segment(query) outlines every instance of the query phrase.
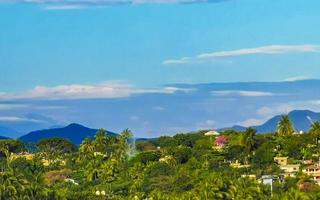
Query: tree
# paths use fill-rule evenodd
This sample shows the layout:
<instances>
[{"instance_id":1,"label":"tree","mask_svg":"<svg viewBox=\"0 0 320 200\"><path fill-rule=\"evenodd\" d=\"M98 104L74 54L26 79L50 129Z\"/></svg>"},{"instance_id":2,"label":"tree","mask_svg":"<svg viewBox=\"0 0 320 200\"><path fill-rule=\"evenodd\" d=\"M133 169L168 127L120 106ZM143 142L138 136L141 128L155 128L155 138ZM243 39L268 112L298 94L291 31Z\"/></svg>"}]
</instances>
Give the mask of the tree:
<instances>
[{"instance_id":1,"label":"tree","mask_svg":"<svg viewBox=\"0 0 320 200\"><path fill-rule=\"evenodd\" d=\"M0 157L1 157L5 156L6 152L4 151L9 151L6 153L18 153L26 150L25 145L19 140L9 139L5 139L7 140L0 140Z\"/></svg>"},{"instance_id":2,"label":"tree","mask_svg":"<svg viewBox=\"0 0 320 200\"><path fill-rule=\"evenodd\" d=\"M0 199L11 199L20 195L24 192L27 184L27 182L21 174L16 172L11 168L10 168L4 172L3 171L0 175Z\"/></svg>"},{"instance_id":3,"label":"tree","mask_svg":"<svg viewBox=\"0 0 320 200\"><path fill-rule=\"evenodd\" d=\"M95 140L93 142L95 151L98 152L102 153L106 153L107 151L110 139L107 135L105 130L103 129L99 129L95 136Z\"/></svg>"},{"instance_id":4,"label":"tree","mask_svg":"<svg viewBox=\"0 0 320 200\"><path fill-rule=\"evenodd\" d=\"M80 145L79 150L79 156L80 160L84 160L90 158L94 155L94 145L90 137L86 137Z\"/></svg>"},{"instance_id":5,"label":"tree","mask_svg":"<svg viewBox=\"0 0 320 200\"><path fill-rule=\"evenodd\" d=\"M259 170L264 170L266 169L273 164L274 164L274 158L275 154L274 150L275 146L272 142L267 142L263 144L262 144L256 151L252 159L252 164L253 168L255 168Z\"/></svg>"},{"instance_id":6,"label":"tree","mask_svg":"<svg viewBox=\"0 0 320 200\"><path fill-rule=\"evenodd\" d=\"M48 139L44 139L40 141L37 145L38 148L40 153L44 158L48 160L49 164L50 164L54 161L58 161L59 159L63 159L65 156L65 154L71 153L75 151L76 150L76 146L69 141L65 139L61 138L50 138Z\"/></svg>"},{"instance_id":7,"label":"tree","mask_svg":"<svg viewBox=\"0 0 320 200\"><path fill-rule=\"evenodd\" d=\"M292 123L290 119L289 115L283 115L281 119L278 123L277 128L277 134L280 136L286 136L293 135L293 134L295 131Z\"/></svg>"},{"instance_id":8,"label":"tree","mask_svg":"<svg viewBox=\"0 0 320 200\"><path fill-rule=\"evenodd\" d=\"M245 149L247 153L250 153L253 149L255 145L256 141L255 140L255 136L257 131L255 129L251 128L247 128L245 132L242 134L241 143L242 145Z\"/></svg>"},{"instance_id":9,"label":"tree","mask_svg":"<svg viewBox=\"0 0 320 200\"><path fill-rule=\"evenodd\" d=\"M311 128L309 132L314 139L315 139L316 143L317 144L318 144L318 140L320 137L320 121L316 121L318 122L314 122L311 126Z\"/></svg>"}]
</instances>

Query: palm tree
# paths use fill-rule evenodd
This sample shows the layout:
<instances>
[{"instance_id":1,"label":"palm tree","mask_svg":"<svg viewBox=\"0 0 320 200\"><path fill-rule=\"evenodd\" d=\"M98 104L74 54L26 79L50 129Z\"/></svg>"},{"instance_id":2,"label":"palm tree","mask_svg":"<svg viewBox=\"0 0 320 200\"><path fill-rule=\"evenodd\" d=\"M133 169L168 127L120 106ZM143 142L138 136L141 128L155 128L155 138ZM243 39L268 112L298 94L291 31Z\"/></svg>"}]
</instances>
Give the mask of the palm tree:
<instances>
[{"instance_id":1,"label":"palm tree","mask_svg":"<svg viewBox=\"0 0 320 200\"><path fill-rule=\"evenodd\" d=\"M314 139L315 137L316 143L317 144L318 144L318 140L320 136L320 121L316 121L318 122L314 122L311 126L311 128L309 132Z\"/></svg>"},{"instance_id":2,"label":"palm tree","mask_svg":"<svg viewBox=\"0 0 320 200\"><path fill-rule=\"evenodd\" d=\"M280 136L288 136L293 135L294 131L295 133L294 128L292 122L290 119L289 115L283 115L281 119L278 123L277 128L277 134Z\"/></svg>"},{"instance_id":3,"label":"palm tree","mask_svg":"<svg viewBox=\"0 0 320 200\"><path fill-rule=\"evenodd\" d=\"M84 159L92 157L94 153L94 145L90 137L86 137L81 144L79 148L79 152L80 160L82 159L80 158L84 158Z\"/></svg>"},{"instance_id":4,"label":"palm tree","mask_svg":"<svg viewBox=\"0 0 320 200\"><path fill-rule=\"evenodd\" d=\"M243 134L241 139L241 143L243 147L244 146L247 152L247 153L251 152L251 151L253 148L255 144L255 138L254 138L256 134L256 130L252 128L248 128Z\"/></svg>"},{"instance_id":5,"label":"palm tree","mask_svg":"<svg viewBox=\"0 0 320 200\"><path fill-rule=\"evenodd\" d=\"M26 179L22 176L22 174L15 171L10 167L4 172L1 172L0 177L0 200L5 199L10 199L15 198L22 194L25 190L28 183Z\"/></svg>"},{"instance_id":6,"label":"palm tree","mask_svg":"<svg viewBox=\"0 0 320 200\"><path fill-rule=\"evenodd\" d=\"M95 136L95 140L93 142L95 147L95 151L103 153L106 153L110 139L107 135L106 131L103 129L99 129Z\"/></svg>"},{"instance_id":7,"label":"palm tree","mask_svg":"<svg viewBox=\"0 0 320 200\"><path fill-rule=\"evenodd\" d=\"M298 190L292 188L287 192L286 192L282 198L284 200L307 200L311 199L309 195L307 193L301 192Z\"/></svg>"}]
</instances>

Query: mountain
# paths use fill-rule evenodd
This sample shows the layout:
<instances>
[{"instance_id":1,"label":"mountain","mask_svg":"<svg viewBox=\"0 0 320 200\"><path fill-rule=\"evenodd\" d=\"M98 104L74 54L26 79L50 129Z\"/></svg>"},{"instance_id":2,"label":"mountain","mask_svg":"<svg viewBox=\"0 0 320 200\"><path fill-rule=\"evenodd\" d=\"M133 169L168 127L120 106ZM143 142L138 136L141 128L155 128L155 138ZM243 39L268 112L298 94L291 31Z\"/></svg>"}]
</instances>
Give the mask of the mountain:
<instances>
[{"instance_id":1,"label":"mountain","mask_svg":"<svg viewBox=\"0 0 320 200\"><path fill-rule=\"evenodd\" d=\"M313 112L309 110L296 110L292 111L288 114L295 127L296 131L301 131L301 130L305 132L309 130L311 125L309 118L313 121L320 121L320 113ZM281 119L281 115L276 115L278 116L273 117L263 124L259 126L255 127L257 129L258 133L275 132L276 130L278 121Z\"/></svg>"},{"instance_id":2,"label":"mountain","mask_svg":"<svg viewBox=\"0 0 320 200\"><path fill-rule=\"evenodd\" d=\"M7 139L9 138L1 136L0 135L0 140Z\"/></svg>"},{"instance_id":3,"label":"mountain","mask_svg":"<svg viewBox=\"0 0 320 200\"><path fill-rule=\"evenodd\" d=\"M311 123L310 118L313 122L318 121L320 121L320 113L318 113L308 110L296 110L292 111L288 114L295 127L296 131L302 131L306 132L310 129ZM265 133L276 132L278 122L281 120L282 115L278 115L273 117L264 123L264 124L257 126L253 127L257 130L258 133ZM217 130L219 131L232 130L239 131L243 131L247 128L245 127L236 125L230 128L224 128Z\"/></svg>"},{"instance_id":4,"label":"mountain","mask_svg":"<svg viewBox=\"0 0 320 200\"><path fill-rule=\"evenodd\" d=\"M3 127L1 125L0 129L0 133L1 137L6 138L11 137L9 138L13 138L20 134L19 132L11 128Z\"/></svg>"},{"instance_id":5,"label":"mountain","mask_svg":"<svg viewBox=\"0 0 320 200\"><path fill-rule=\"evenodd\" d=\"M57 137L64 138L69 140L73 143L79 145L87 136L91 137L92 139L98 130L97 129L93 129L83 126L82 125L74 123L62 128L57 128L41 130L31 132L19 138L23 141L27 143L33 143L37 142L42 139L46 138L50 138ZM113 136L117 135L118 134L108 131L107 132L108 135Z\"/></svg>"}]
</instances>

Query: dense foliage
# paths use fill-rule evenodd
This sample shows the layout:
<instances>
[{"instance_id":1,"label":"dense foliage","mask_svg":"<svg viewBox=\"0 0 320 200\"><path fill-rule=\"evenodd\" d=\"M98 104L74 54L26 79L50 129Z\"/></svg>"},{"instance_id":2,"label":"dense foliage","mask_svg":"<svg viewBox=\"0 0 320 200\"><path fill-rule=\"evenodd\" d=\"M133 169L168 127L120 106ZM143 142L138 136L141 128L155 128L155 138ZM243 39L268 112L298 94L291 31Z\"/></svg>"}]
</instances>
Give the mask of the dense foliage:
<instances>
[{"instance_id":1,"label":"dense foliage","mask_svg":"<svg viewBox=\"0 0 320 200\"><path fill-rule=\"evenodd\" d=\"M319 123L313 124L309 134L294 134L294 128L289 119L284 116L278 126L278 133L258 135L254 129L250 128L243 132L225 131L219 136L205 135L206 131L202 131L186 134L178 134L172 137L166 136L150 140L133 142L131 131L126 130L118 136L109 137L103 129L99 130L94 139L86 138L79 147L75 146L68 141L60 138L45 139L38 143L36 152L30 154L22 153L27 150L22 143L16 140L0 140L0 160L1 164L0 179L0 200L21 199L85 199L164 199L168 200L175 199L255 199L320 199L320 188L315 182L300 171L297 176L274 182L272 192L269 186L258 181L264 175L272 175L279 176L282 172L273 159L277 156L288 156L291 162L297 162L308 159L317 161L319 153L318 139L320 135L320 128ZM235 163L246 167L232 167Z\"/></svg>"}]
</instances>

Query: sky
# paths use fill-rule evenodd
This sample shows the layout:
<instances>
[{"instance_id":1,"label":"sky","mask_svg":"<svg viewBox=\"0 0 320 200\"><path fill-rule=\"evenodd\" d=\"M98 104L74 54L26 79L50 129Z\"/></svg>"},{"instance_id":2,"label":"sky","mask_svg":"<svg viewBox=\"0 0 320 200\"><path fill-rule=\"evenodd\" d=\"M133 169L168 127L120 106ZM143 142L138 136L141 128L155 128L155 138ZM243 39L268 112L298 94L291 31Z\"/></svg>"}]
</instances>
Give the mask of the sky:
<instances>
[{"instance_id":1,"label":"sky","mask_svg":"<svg viewBox=\"0 0 320 200\"><path fill-rule=\"evenodd\" d=\"M178 128L165 130L168 124L165 114L159 118L157 112L144 117L149 119L142 121L138 113L127 113L137 111L145 105L136 98L147 99L151 96L154 111L159 111L163 109L154 97L166 96L164 102L175 105L186 97L172 98L178 94L194 94L192 103L200 103L203 99L196 98L198 83L209 83L267 82L272 83L304 80L309 79L320 79L320 28L319 1L285 0L272 1L268 0L53 0L0 0L0 125L24 132L39 128L72 122L80 122L94 127L107 126L119 131L122 126L132 128L144 136L153 136L158 129L162 129L161 133L197 129L201 123L196 116L192 118L183 116L169 126ZM206 91L212 94L230 96L261 96L252 103L257 109L267 96L272 96L272 92L247 88L235 91L236 86L226 91L222 87L215 91ZM210 111L207 107L208 119L203 119L212 128L220 127L254 118L256 123L266 119L252 113L248 116L239 115L237 119L230 115L230 121L217 122L216 116L227 111L219 110ZM117 118L117 122L107 123L102 119L106 116L101 112L107 112L112 116L116 116L119 109L125 116ZM295 101L292 96L279 100L278 104ZM33 119L35 115L49 120L47 124L38 125L43 120ZM80 112L67 110L70 105L79 105L74 109ZM308 102L317 100L319 96L309 96ZM194 114L190 108L187 113L180 110L183 115ZM27 126L20 125L21 121L34 123ZM224 100L219 106L229 106L228 101ZM250 101L246 101L241 105L232 105L244 107ZM156 121L163 126L149 125ZM181 88L176 84L190 84ZM120 107L114 107L110 107L110 102ZM286 93L290 93L290 87L286 87ZM214 101L218 101L214 96L209 95ZM186 127L192 121L194 126ZM145 113L149 113L144 109L140 109ZM307 103L303 108L309 108ZM87 113L91 114L89 119Z\"/></svg>"}]
</instances>

